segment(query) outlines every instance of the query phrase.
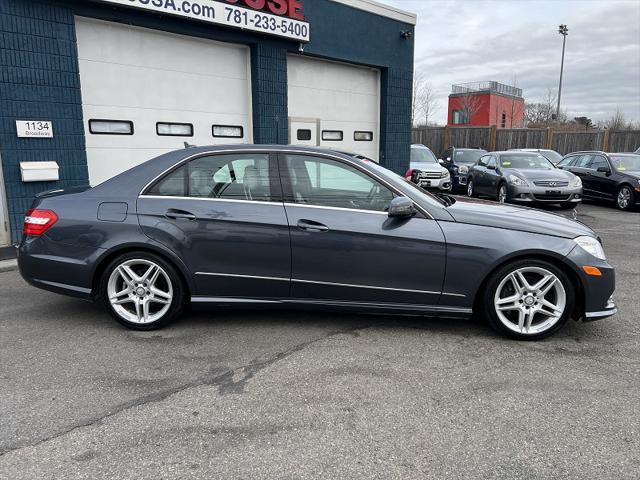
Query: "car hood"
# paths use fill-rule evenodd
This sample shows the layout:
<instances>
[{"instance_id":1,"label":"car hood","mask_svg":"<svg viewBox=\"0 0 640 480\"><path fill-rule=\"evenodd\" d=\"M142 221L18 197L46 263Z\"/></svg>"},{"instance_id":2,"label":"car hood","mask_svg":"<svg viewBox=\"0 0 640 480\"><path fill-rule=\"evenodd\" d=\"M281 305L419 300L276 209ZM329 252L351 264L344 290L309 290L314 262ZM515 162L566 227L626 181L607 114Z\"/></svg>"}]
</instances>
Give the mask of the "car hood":
<instances>
[{"instance_id":1,"label":"car hood","mask_svg":"<svg viewBox=\"0 0 640 480\"><path fill-rule=\"evenodd\" d=\"M595 237L597 236L590 228L576 220L572 220L562 216L534 209L487 201L460 197L456 197L456 202L449 206L447 210L456 222L529 232L567 238L573 238L583 235L589 235Z\"/></svg>"},{"instance_id":2,"label":"car hood","mask_svg":"<svg viewBox=\"0 0 640 480\"><path fill-rule=\"evenodd\" d=\"M571 172L559 169L548 170L536 169L526 169L504 168L504 174L506 175L513 174L525 179L533 181L543 180L570 181L576 176Z\"/></svg>"},{"instance_id":3,"label":"car hood","mask_svg":"<svg viewBox=\"0 0 640 480\"><path fill-rule=\"evenodd\" d=\"M418 170L422 172L439 173L444 171L448 171L447 169L438 164L422 163L413 163L410 165L410 169Z\"/></svg>"}]
</instances>

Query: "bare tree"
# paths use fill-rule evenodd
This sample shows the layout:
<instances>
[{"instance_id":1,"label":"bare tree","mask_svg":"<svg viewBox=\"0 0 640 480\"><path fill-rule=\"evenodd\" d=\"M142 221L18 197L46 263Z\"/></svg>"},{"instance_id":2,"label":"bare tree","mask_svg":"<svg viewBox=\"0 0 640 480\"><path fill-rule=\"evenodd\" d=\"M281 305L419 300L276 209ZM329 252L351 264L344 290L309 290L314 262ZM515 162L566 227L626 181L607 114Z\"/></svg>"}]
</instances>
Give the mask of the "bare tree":
<instances>
[{"instance_id":1,"label":"bare tree","mask_svg":"<svg viewBox=\"0 0 640 480\"><path fill-rule=\"evenodd\" d=\"M611 130L630 130L634 128L633 122L628 122L623 112L618 108L614 114L607 120L603 122L603 126Z\"/></svg>"},{"instance_id":2,"label":"bare tree","mask_svg":"<svg viewBox=\"0 0 640 480\"><path fill-rule=\"evenodd\" d=\"M422 124L429 125L430 120L437 111L439 107L437 99L434 93L432 85L423 72L415 72L414 77L412 108L412 125Z\"/></svg>"},{"instance_id":3,"label":"bare tree","mask_svg":"<svg viewBox=\"0 0 640 480\"><path fill-rule=\"evenodd\" d=\"M481 109L483 100L472 93L469 94L464 94L458 97L458 104L463 118L461 123L466 124L471 123L473 116Z\"/></svg>"},{"instance_id":4,"label":"bare tree","mask_svg":"<svg viewBox=\"0 0 640 480\"><path fill-rule=\"evenodd\" d=\"M547 127L553 124L554 122L563 123L567 123L567 115L565 111L561 110L559 119L554 119L556 108L557 96L554 89L548 88L547 91L547 95L539 102L530 102L525 104L524 118L526 126L533 127Z\"/></svg>"},{"instance_id":5,"label":"bare tree","mask_svg":"<svg viewBox=\"0 0 640 480\"><path fill-rule=\"evenodd\" d=\"M507 116L509 120L509 128L517 128L522 127L522 122L518 120L514 126L514 120L520 117L523 113L523 106L522 102L518 99L514 97L510 97L508 107ZM517 75L514 74L511 82L511 86L517 88Z\"/></svg>"}]
</instances>

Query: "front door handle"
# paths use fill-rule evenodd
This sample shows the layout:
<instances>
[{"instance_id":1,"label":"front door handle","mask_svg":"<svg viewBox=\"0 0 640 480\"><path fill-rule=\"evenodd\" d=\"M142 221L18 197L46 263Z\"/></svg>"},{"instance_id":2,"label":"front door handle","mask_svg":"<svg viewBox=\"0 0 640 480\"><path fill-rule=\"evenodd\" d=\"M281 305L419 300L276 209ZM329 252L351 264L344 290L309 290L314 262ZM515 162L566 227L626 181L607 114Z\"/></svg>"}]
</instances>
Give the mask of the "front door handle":
<instances>
[{"instance_id":1,"label":"front door handle","mask_svg":"<svg viewBox=\"0 0 640 480\"><path fill-rule=\"evenodd\" d=\"M297 222L297 227L303 230L311 232L326 232L330 228L323 224L310 220L302 219Z\"/></svg>"},{"instance_id":2,"label":"front door handle","mask_svg":"<svg viewBox=\"0 0 640 480\"><path fill-rule=\"evenodd\" d=\"M166 217L172 219L176 219L195 220L196 216L190 212L184 211L183 210L169 209L165 214Z\"/></svg>"}]
</instances>

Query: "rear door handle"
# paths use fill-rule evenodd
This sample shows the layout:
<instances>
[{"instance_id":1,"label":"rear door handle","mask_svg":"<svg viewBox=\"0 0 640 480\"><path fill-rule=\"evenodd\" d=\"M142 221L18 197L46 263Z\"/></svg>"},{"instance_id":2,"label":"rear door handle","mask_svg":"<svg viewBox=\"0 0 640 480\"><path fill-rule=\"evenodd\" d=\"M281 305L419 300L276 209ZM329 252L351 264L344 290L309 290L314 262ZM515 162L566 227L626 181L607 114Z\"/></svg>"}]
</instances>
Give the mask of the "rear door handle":
<instances>
[{"instance_id":1,"label":"rear door handle","mask_svg":"<svg viewBox=\"0 0 640 480\"><path fill-rule=\"evenodd\" d=\"M165 214L166 218L176 219L195 220L196 216L190 212L179 210L169 209Z\"/></svg>"},{"instance_id":2,"label":"rear door handle","mask_svg":"<svg viewBox=\"0 0 640 480\"><path fill-rule=\"evenodd\" d=\"M330 228L323 224L310 220L302 219L297 222L297 227L303 230L313 232L326 232Z\"/></svg>"}]
</instances>

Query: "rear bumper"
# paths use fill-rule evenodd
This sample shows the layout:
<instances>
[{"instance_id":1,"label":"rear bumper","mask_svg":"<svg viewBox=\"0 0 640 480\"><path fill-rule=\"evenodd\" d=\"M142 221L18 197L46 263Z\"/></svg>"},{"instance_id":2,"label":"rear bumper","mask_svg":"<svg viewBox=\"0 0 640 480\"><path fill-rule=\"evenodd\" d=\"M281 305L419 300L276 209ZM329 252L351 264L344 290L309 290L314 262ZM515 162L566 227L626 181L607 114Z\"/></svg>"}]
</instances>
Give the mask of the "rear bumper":
<instances>
[{"instance_id":1,"label":"rear bumper","mask_svg":"<svg viewBox=\"0 0 640 480\"><path fill-rule=\"evenodd\" d=\"M50 240L45 236L40 237L24 237L20 245L17 258L19 270L23 278L30 284L38 288L88 300L93 300L93 290L92 280L93 270L92 266L104 250L99 248L91 247L72 246Z\"/></svg>"}]
</instances>

